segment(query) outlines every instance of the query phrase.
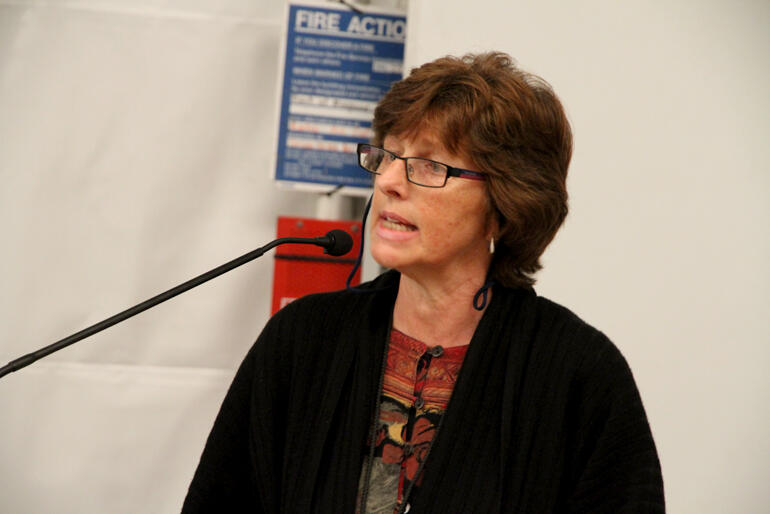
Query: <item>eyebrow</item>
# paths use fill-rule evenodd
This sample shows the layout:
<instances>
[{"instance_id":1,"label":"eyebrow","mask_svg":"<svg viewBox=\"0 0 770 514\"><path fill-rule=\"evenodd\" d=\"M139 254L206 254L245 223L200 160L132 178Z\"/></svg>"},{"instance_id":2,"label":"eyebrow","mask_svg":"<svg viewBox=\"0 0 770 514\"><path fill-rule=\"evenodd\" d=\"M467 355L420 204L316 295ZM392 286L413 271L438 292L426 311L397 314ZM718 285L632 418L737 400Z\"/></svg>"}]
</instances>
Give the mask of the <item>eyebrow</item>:
<instances>
[{"instance_id":1,"label":"eyebrow","mask_svg":"<svg viewBox=\"0 0 770 514\"><path fill-rule=\"evenodd\" d=\"M398 145L386 145L386 139L382 143L383 148L402 157L411 157L422 158L443 163L446 158L443 161L440 156L435 153L435 148L441 145L429 143L421 143L416 145L417 151L413 152L409 155L403 155L403 151L397 151L392 149L394 146L398 148Z\"/></svg>"}]
</instances>

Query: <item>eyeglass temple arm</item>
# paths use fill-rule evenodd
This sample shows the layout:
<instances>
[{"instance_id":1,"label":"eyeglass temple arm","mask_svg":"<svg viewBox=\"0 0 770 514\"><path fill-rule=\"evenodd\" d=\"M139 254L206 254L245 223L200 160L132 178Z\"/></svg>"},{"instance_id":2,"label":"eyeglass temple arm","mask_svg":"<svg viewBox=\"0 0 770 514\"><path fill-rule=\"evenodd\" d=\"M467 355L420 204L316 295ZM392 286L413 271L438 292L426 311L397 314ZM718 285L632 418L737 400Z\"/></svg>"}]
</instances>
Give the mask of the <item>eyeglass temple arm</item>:
<instances>
[{"instance_id":1,"label":"eyeglass temple arm","mask_svg":"<svg viewBox=\"0 0 770 514\"><path fill-rule=\"evenodd\" d=\"M449 176L461 177L467 179L485 181L486 179L486 175L474 171L457 168L449 167L447 174Z\"/></svg>"}]
</instances>

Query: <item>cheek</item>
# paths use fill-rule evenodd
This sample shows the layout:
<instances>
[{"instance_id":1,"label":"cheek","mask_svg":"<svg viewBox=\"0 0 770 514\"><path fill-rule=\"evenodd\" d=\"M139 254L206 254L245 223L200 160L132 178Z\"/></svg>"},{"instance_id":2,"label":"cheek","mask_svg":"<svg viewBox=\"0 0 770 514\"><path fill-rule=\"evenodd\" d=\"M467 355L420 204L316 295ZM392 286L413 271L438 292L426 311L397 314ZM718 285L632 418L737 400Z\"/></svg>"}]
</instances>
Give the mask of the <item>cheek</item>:
<instances>
[{"instance_id":1,"label":"cheek","mask_svg":"<svg viewBox=\"0 0 770 514\"><path fill-rule=\"evenodd\" d=\"M485 220L483 216L483 207L479 207L478 202L464 201L462 202L451 202L447 205L434 205L435 209L431 209L431 212L425 212L426 219L430 219L430 230L423 231L423 236L427 238L430 246L438 252L454 248L459 245L464 246L475 242L484 238L485 228Z\"/></svg>"}]
</instances>

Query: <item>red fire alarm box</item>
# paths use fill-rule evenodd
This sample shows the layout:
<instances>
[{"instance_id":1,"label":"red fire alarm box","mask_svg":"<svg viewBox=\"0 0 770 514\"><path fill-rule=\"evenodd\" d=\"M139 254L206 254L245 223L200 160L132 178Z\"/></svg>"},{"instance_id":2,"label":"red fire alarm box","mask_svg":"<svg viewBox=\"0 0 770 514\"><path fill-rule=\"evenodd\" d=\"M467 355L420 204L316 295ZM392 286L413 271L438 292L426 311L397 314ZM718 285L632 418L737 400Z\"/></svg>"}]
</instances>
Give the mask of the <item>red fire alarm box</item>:
<instances>
[{"instance_id":1,"label":"red fire alarm box","mask_svg":"<svg viewBox=\"0 0 770 514\"><path fill-rule=\"evenodd\" d=\"M279 217L277 224L277 238L296 237L311 238L325 235L329 230L338 229L346 231L353 237L354 244L352 249L348 254L337 257L325 254L322 248L314 245L294 244L278 246L275 255L272 310L273 314L295 299L313 293L344 289L347 278L352 269L359 252L361 243L361 223L357 221L335 221L288 217ZM360 267L350 284L355 285L360 284Z\"/></svg>"}]
</instances>

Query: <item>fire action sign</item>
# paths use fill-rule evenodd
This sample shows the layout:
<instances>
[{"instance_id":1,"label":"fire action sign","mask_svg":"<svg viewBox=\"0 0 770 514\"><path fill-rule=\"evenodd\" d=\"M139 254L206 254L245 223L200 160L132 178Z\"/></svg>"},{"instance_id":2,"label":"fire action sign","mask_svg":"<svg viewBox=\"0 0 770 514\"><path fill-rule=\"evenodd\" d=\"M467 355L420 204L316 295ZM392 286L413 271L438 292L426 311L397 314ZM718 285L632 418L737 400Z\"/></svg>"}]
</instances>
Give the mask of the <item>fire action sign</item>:
<instances>
[{"instance_id":1,"label":"fire action sign","mask_svg":"<svg viewBox=\"0 0 770 514\"><path fill-rule=\"evenodd\" d=\"M406 19L403 13L382 10L357 12L343 5L302 0L289 2L282 66L279 125L276 156L275 179L281 184L304 189L327 191L340 188L347 194L368 195L372 184L370 176L358 167L356 155L357 142L367 142L372 135L371 122L376 104L394 82L402 78Z\"/></svg>"}]
</instances>

